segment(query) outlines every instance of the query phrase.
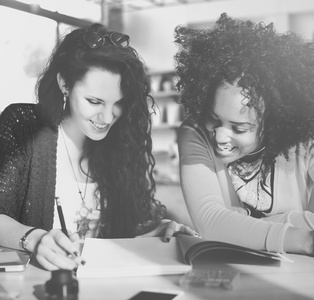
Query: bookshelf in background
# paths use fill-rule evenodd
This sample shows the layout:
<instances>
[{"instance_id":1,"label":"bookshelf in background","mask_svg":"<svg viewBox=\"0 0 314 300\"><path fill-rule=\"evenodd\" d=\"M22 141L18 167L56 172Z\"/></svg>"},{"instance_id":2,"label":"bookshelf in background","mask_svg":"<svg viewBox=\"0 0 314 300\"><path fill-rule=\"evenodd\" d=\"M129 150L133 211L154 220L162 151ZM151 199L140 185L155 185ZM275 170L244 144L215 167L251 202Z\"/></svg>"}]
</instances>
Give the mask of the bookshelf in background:
<instances>
[{"instance_id":1,"label":"bookshelf in background","mask_svg":"<svg viewBox=\"0 0 314 300\"><path fill-rule=\"evenodd\" d=\"M193 226L184 201L180 185L179 176L179 160L177 140L178 129L184 118L184 114L182 106L177 103L180 98L180 94L175 91L175 87L176 79L174 71L155 73L151 72L151 82L152 94L156 103L156 115L152 114L152 129L153 153L156 163L154 171L154 176L156 183L156 192L155 197L167 206L167 218L187 225L193 228Z\"/></svg>"},{"instance_id":2,"label":"bookshelf in background","mask_svg":"<svg viewBox=\"0 0 314 300\"><path fill-rule=\"evenodd\" d=\"M179 184L179 162L177 144L177 132L180 125L184 118L183 110L181 105L177 103L181 95L175 91L175 87L176 79L174 71L170 71L166 72L150 72L152 95L156 103L155 112L152 112L152 128L153 150L154 156L156 160L155 177L158 184Z\"/></svg>"}]
</instances>

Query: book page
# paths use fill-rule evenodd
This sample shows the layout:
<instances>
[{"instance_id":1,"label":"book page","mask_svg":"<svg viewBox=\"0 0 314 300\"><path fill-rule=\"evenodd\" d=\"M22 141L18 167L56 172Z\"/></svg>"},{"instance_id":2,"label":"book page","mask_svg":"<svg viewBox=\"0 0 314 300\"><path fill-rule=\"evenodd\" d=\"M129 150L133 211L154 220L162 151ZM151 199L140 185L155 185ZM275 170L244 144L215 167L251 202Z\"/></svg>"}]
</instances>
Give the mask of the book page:
<instances>
[{"instance_id":1,"label":"book page","mask_svg":"<svg viewBox=\"0 0 314 300\"><path fill-rule=\"evenodd\" d=\"M184 263L181 256L181 252L178 246L176 238L173 237L169 243L165 243L158 237L149 237L145 238L115 239L106 239L86 238L83 249L82 256L86 261L85 266L79 266L77 273L77 278L106 277L141 276L158 275L181 274L191 270L191 266Z\"/></svg>"},{"instance_id":2,"label":"book page","mask_svg":"<svg viewBox=\"0 0 314 300\"><path fill-rule=\"evenodd\" d=\"M256 250L240 246L222 242L207 240L200 238L179 234L177 236L178 242L182 251L182 255L185 262L191 264L194 259L197 259L208 262L238 263L241 264L273 264L286 258L282 255L279 255L278 253L263 251Z\"/></svg>"}]
</instances>

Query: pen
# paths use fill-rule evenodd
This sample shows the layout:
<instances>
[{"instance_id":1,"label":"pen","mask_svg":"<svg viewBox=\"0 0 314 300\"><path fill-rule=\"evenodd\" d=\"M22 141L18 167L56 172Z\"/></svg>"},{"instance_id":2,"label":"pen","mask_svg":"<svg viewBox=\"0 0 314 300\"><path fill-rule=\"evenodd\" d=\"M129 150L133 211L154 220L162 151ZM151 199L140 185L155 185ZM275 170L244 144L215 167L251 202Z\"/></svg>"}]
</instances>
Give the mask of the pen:
<instances>
[{"instance_id":1,"label":"pen","mask_svg":"<svg viewBox=\"0 0 314 300\"><path fill-rule=\"evenodd\" d=\"M69 238L69 236L67 230L63 213L61 203L59 199L59 197L55 197L57 208L59 218L61 226L61 229L64 234ZM70 253L69 252L68 257L74 259L72 258L77 258L79 255L77 251L76 251L72 253L74 254L74 256ZM83 265L86 263L85 260L80 259L79 263ZM76 270L77 268L73 269Z\"/></svg>"},{"instance_id":2,"label":"pen","mask_svg":"<svg viewBox=\"0 0 314 300\"><path fill-rule=\"evenodd\" d=\"M59 197L55 197L57 208L59 218L61 226L61 229L64 234L68 237L69 237L66 226L63 213L61 203L59 199Z\"/></svg>"}]
</instances>

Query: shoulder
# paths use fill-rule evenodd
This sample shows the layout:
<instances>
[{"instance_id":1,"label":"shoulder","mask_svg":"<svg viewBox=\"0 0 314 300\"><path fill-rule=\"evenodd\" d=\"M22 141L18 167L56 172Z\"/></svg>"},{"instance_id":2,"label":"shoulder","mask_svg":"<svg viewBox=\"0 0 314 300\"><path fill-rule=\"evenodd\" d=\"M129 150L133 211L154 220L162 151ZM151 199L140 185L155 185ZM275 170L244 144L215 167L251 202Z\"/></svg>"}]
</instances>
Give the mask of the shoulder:
<instances>
[{"instance_id":1,"label":"shoulder","mask_svg":"<svg viewBox=\"0 0 314 300\"><path fill-rule=\"evenodd\" d=\"M0 116L0 120L3 122L6 121L18 123L25 120L32 119L36 118L36 104L28 103L14 103L16 104L11 104L4 109Z\"/></svg>"},{"instance_id":2,"label":"shoulder","mask_svg":"<svg viewBox=\"0 0 314 300\"><path fill-rule=\"evenodd\" d=\"M189 119L186 119L181 125L179 130L178 139L178 146L180 157L180 164L202 164L207 166L211 168L216 160L213 149L211 143L211 139L210 132L203 126L196 123Z\"/></svg>"},{"instance_id":3,"label":"shoulder","mask_svg":"<svg viewBox=\"0 0 314 300\"><path fill-rule=\"evenodd\" d=\"M20 104L11 104L1 113L0 118L0 137L2 137L6 140L14 140L22 142L26 142L30 136L32 136L40 127L40 119L37 113L37 104L25 103Z\"/></svg>"},{"instance_id":4,"label":"shoulder","mask_svg":"<svg viewBox=\"0 0 314 300\"><path fill-rule=\"evenodd\" d=\"M207 144L209 144L209 137L210 133L206 129L205 127L188 118L184 120L180 126L178 135L178 139L184 139L188 138L190 140L201 140Z\"/></svg>"}]
</instances>

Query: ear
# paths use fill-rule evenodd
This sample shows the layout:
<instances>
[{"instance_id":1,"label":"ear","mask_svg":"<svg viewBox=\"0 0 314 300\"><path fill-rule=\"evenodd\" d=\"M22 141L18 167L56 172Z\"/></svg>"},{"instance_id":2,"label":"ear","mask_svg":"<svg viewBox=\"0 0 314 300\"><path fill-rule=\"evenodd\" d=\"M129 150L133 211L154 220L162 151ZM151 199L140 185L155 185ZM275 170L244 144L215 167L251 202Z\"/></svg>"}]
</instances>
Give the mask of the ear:
<instances>
[{"instance_id":1,"label":"ear","mask_svg":"<svg viewBox=\"0 0 314 300\"><path fill-rule=\"evenodd\" d=\"M57 81L60 89L62 93L63 94L64 94L68 93L68 89L65 81L59 72L57 75Z\"/></svg>"}]
</instances>

